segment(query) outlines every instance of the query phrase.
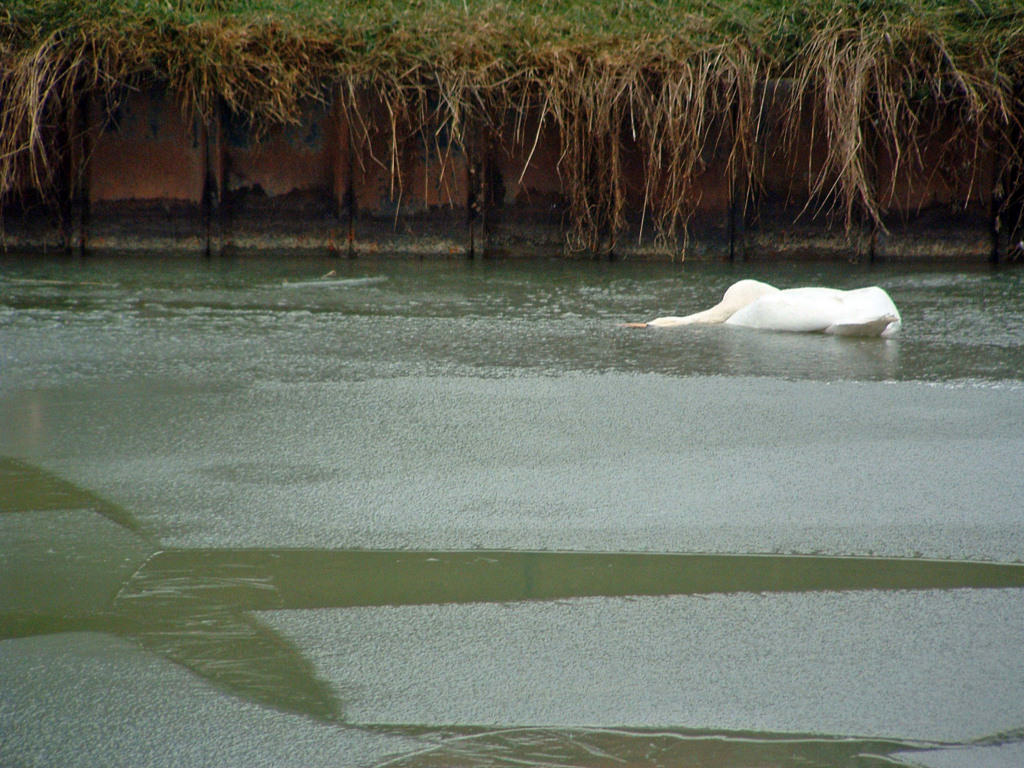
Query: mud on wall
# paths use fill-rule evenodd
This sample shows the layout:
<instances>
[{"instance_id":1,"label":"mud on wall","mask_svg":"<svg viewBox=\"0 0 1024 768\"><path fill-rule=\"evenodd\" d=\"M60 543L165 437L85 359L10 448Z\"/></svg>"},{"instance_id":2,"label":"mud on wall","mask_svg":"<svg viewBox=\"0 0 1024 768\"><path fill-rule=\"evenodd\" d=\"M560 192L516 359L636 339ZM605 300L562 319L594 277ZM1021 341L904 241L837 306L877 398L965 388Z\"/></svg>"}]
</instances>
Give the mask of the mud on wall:
<instances>
[{"instance_id":1,"label":"mud on wall","mask_svg":"<svg viewBox=\"0 0 1024 768\"><path fill-rule=\"evenodd\" d=\"M186 118L173 93L157 88L130 94L111 109L84 97L58 136L68 143L62 185L48 200L28 194L5 203L0 238L5 249L217 253L258 250L321 252L348 255L376 252L470 255L499 251L563 251L569 205L559 167L562 149L557 130L548 122L472 133L462 145L451 140L446 129L392 131L385 105L368 97L355 117L331 103L310 105L297 123L261 131L224 109L208 123ZM684 233L670 239L659 237L645 213L645 157L625 136L622 169L628 227L608 239L602 251L628 257L719 260L808 259L898 260L928 258L994 261L1017 258L1019 233L1009 222L1007 199L1020 197L1020 174L1005 167L995 149L950 154L946 136L933 133L921 138L921 167L897 166L881 147L875 151L876 187L883 205L883 225L868 223L848 229L839 214L825 209L807 193L826 139L809 124L795 142L784 136L767 97L757 149L764 166L762 185L751 193L738 193L730 183L725 152L707 151L694 191L695 213ZM786 84L768 83L766 93Z\"/></svg>"}]
</instances>

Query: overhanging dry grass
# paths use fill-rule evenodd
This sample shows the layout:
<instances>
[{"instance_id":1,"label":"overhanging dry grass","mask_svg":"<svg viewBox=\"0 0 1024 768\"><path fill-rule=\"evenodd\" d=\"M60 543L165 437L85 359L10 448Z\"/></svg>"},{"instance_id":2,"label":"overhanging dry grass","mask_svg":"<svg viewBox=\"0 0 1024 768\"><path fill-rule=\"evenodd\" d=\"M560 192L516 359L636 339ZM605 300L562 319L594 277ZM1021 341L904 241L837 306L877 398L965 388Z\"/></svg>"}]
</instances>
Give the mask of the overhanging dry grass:
<instances>
[{"instance_id":1,"label":"overhanging dry grass","mask_svg":"<svg viewBox=\"0 0 1024 768\"><path fill-rule=\"evenodd\" d=\"M220 103L262 125L295 121L308 100L341 98L360 139L369 146L371 126L361 121L366 94L377 94L387 111L388 157L377 157L402 184L399 147L405 133L420 133L428 142L441 131L459 142L484 128L498 135L510 124L525 148L537 138L527 126L554 125L561 140L560 174L569 200L568 246L589 251L610 247L626 223L627 194L621 171L626 152L640 153L644 165L643 220L671 241L683 232L697 204L696 182L710 156L724 157L730 183L741 198L759 187L763 82L780 78L793 83L782 106L792 138L808 121L825 140L826 153L810 178L811 213L839 210L848 225L865 220L880 223L884 196L874 159L883 148L899 168L919 168L921 139L951 126L950 152L979 153L995 141L1009 166L1023 165L1015 142L1024 113L1024 12L1014 0L889 0L712 3L699 0L510 0L405 0L349 2L266 0L12 0L0 12L0 195L59 190L77 103L89 92L111 103L129 89L158 81L179 93L185 110L208 119Z\"/></svg>"},{"instance_id":2,"label":"overhanging dry grass","mask_svg":"<svg viewBox=\"0 0 1024 768\"><path fill-rule=\"evenodd\" d=\"M880 224L879 184L873 162L879 147L894 161L889 178L894 181L901 168L922 169L921 149L929 138L943 133L946 150L940 165L956 156L978 159L986 143L1015 129L1021 118L1020 30L1008 29L1018 40L998 40L982 27L970 40L970 49L954 33L956 19L945 9L902 15L894 19L858 16L842 6L826 16L797 53L792 68L798 77L793 102L805 108L790 110L795 119L809 109L814 127L824 132L829 150L810 192L823 205L840 205L848 222L859 214ZM978 162L969 163L970 188L980 181ZM1019 164L1020 158L1012 155L1009 161Z\"/></svg>"}]
</instances>

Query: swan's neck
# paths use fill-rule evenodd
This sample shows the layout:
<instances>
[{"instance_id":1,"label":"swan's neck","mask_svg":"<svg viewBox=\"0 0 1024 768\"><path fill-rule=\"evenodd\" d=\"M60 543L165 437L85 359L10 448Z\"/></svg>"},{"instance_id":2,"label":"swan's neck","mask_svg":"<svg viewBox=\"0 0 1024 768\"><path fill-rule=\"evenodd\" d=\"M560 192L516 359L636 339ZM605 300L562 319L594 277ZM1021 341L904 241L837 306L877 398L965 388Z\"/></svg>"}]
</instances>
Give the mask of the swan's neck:
<instances>
[{"instance_id":1,"label":"swan's neck","mask_svg":"<svg viewBox=\"0 0 1024 768\"><path fill-rule=\"evenodd\" d=\"M741 280L728 288L723 296L723 300L711 308L685 316L674 316L657 318L646 324L652 326L670 326L694 324L722 324L738 311L766 294L779 291L776 287L754 280Z\"/></svg>"},{"instance_id":2,"label":"swan's neck","mask_svg":"<svg viewBox=\"0 0 1024 768\"><path fill-rule=\"evenodd\" d=\"M766 294L775 293L779 290L773 286L759 281L747 279L736 282L730 286L724 294L721 302L706 310L682 318L687 324L696 323L718 324L723 323L739 310L749 305Z\"/></svg>"},{"instance_id":3,"label":"swan's neck","mask_svg":"<svg viewBox=\"0 0 1024 768\"><path fill-rule=\"evenodd\" d=\"M724 301L708 309L680 318L683 322L680 324L719 324L724 322L741 307L735 306Z\"/></svg>"},{"instance_id":4,"label":"swan's neck","mask_svg":"<svg viewBox=\"0 0 1024 768\"><path fill-rule=\"evenodd\" d=\"M686 316L668 316L656 318L644 324L647 326L656 327L665 327L694 324L709 324L722 323L730 316L731 312L725 312L720 304L709 309Z\"/></svg>"}]
</instances>

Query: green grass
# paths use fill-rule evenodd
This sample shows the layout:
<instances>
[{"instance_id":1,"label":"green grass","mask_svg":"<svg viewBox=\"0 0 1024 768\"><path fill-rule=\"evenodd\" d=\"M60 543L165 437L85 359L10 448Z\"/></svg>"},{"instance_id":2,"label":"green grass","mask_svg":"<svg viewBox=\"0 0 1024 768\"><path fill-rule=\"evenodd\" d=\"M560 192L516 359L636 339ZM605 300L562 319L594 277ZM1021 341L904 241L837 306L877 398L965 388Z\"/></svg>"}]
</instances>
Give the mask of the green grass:
<instances>
[{"instance_id":1,"label":"green grass","mask_svg":"<svg viewBox=\"0 0 1024 768\"><path fill-rule=\"evenodd\" d=\"M948 146L1011 147L1006 163L1017 168L1020 125L1024 120L1024 4L1010 0L387 0L5 0L0 18L0 195L53 188L60 163L61 132L77 99L88 91L112 100L129 88L157 81L179 93L185 108L208 118L220 103L262 125L293 121L310 99L339 98L355 112L367 93L379 93L397 118L390 128L431 134L443 123L459 138L466 126L525 125L528 114L556 124L564 147L560 171L570 201L571 244L590 249L611 241L624 224L625 191L618 172L625 143L634 143L646 159L645 204L661 233L672 237L685 227L694 207L693 184L710 149L725 153L734 187L750 194L760 183L761 84L784 77L794 84L783 107L789 129L810 120L827 140L827 156L808 184L816 207L843 212L847 222L882 219L873 158L881 146L909 168L920 164L917 139L943 126L953 128Z\"/></svg>"}]
</instances>

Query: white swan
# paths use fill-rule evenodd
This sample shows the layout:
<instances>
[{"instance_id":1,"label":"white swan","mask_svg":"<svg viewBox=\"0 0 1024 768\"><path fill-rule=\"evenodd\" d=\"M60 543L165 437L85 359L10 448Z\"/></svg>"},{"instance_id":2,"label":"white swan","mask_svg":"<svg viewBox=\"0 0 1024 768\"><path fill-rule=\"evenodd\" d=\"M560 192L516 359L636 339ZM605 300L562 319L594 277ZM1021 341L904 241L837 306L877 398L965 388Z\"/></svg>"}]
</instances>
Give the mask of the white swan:
<instances>
[{"instance_id":1,"label":"white swan","mask_svg":"<svg viewBox=\"0 0 1024 768\"><path fill-rule=\"evenodd\" d=\"M728 288L720 303L709 309L689 315L660 317L645 323L628 323L630 327L667 327L692 324L724 324L756 329L801 332L817 332L848 336L892 336L901 328L901 317L893 301L884 290L876 286L846 291L828 288L810 287L781 290L762 282L748 279L739 281Z\"/></svg>"}]
</instances>

